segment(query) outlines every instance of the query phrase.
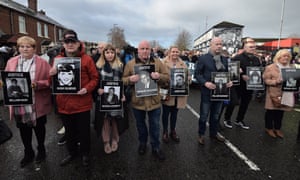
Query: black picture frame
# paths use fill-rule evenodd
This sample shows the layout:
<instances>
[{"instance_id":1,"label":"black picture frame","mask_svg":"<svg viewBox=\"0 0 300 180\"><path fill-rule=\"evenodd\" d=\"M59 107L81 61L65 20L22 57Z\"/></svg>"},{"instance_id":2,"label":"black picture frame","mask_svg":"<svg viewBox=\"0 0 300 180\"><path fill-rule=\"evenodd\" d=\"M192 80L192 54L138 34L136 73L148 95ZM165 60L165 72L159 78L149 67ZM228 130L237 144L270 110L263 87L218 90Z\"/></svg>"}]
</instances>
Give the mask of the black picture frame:
<instances>
[{"instance_id":1,"label":"black picture frame","mask_svg":"<svg viewBox=\"0 0 300 180\"><path fill-rule=\"evenodd\" d=\"M250 79L246 81L246 89L249 90L264 90L265 88L264 82L262 76L264 69L263 67L247 67L246 70L247 71L246 73L249 78Z\"/></svg>"},{"instance_id":2,"label":"black picture frame","mask_svg":"<svg viewBox=\"0 0 300 180\"><path fill-rule=\"evenodd\" d=\"M33 104L33 98L31 82L30 73L28 72L17 72L1 71L1 76L3 84L3 95L4 105L18 106L21 105L29 105Z\"/></svg>"},{"instance_id":3,"label":"black picture frame","mask_svg":"<svg viewBox=\"0 0 300 180\"><path fill-rule=\"evenodd\" d=\"M217 87L213 90L211 90L211 101L226 101L230 100L230 88L227 88L226 84L229 83L230 79L230 75L229 72L212 72L211 74L212 80L212 84L213 82L216 86Z\"/></svg>"},{"instance_id":4,"label":"black picture frame","mask_svg":"<svg viewBox=\"0 0 300 180\"><path fill-rule=\"evenodd\" d=\"M189 94L189 90L188 73L188 69L182 68L171 68L170 71L170 96L188 96Z\"/></svg>"},{"instance_id":5,"label":"black picture frame","mask_svg":"<svg viewBox=\"0 0 300 180\"><path fill-rule=\"evenodd\" d=\"M235 87L236 84L237 85L241 84L240 83L240 62L238 61L232 61L228 63L228 71L230 75L230 79Z\"/></svg>"},{"instance_id":6,"label":"black picture frame","mask_svg":"<svg viewBox=\"0 0 300 180\"><path fill-rule=\"evenodd\" d=\"M77 57L62 57L58 58L55 58L54 62L55 64L54 65L57 69L57 74L52 77L52 90L53 94L76 94L81 88L81 58Z\"/></svg>"},{"instance_id":7,"label":"black picture frame","mask_svg":"<svg viewBox=\"0 0 300 180\"><path fill-rule=\"evenodd\" d=\"M100 85L103 90L104 88L104 92L100 97L100 109L98 110L107 112L110 111L119 111L123 109L122 96L123 98L123 82L121 81L106 81L102 80ZM111 91L111 95L110 93Z\"/></svg>"},{"instance_id":8,"label":"black picture frame","mask_svg":"<svg viewBox=\"0 0 300 180\"><path fill-rule=\"evenodd\" d=\"M281 71L283 81L282 86L282 91L295 92L297 92L299 90L300 76L300 69L292 68L282 68Z\"/></svg>"},{"instance_id":9,"label":"black picture frame","mask_svg":"<svg viewBox=\"0 0 300 180\"><path fill-rule=\"evenodd\" d=\"M157 82L151 78L151 73L155 71L155 67L154 64L147 64L145 65L135 65L134 68L134 73L139 75L139 80L135 83L135 87L136 97L140 97L153 96L158 95L158 89Z\"/></svg>"}]
</instances>

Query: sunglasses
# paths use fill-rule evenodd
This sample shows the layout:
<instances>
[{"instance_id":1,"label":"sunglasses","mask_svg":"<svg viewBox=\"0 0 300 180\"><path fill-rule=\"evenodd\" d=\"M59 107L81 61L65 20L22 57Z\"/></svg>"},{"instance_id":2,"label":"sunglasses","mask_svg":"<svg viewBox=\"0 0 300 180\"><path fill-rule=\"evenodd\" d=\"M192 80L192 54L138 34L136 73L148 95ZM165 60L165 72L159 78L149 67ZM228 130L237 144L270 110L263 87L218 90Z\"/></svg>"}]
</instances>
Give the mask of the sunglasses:
<instances>
[{"instance_id":1,"label":"sunglasses","mask_svg":"<svg viewBox=\"0 0 300 180\"><path fill-rule=\"evenodd\" d=\"M71 39L68 39L64 40L64 43L68 44L69 43L76 43L77 41Z\"/></svg>"}]
</instances>

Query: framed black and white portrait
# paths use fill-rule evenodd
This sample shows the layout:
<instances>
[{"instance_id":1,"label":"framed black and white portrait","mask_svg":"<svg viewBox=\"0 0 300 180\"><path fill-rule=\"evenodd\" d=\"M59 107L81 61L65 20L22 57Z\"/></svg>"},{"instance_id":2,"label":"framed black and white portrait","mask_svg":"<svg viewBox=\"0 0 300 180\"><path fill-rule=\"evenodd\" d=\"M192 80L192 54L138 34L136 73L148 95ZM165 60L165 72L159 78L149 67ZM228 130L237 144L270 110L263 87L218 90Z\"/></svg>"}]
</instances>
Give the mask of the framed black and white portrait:
<instances>
[{"instance_id":1,"label":"framed black and white portrait","mask_svg":"<svg viewBox=\"0 0 300 180\"><path fill-rule=\"evenodd\" d=\"M24 105L33 104L32 92L31 81L29 72L9 72L1 71L1 75L3 83L3 92L4 104L7 105Z\"/></svg>"},{"instance_id":2,"label":"framed black and white portrait","mask_svg":"<svg viewBox=\"0 0 300 180\"><path fill-rule=\"evenodd\" d=\"M64 58L59 58L54 60L56 69L57 69L57 73L53 78L53 93L56 94L73 94L77 93L80 89L80 62L81 64L80 58L70 57L62 57Z\"/></svg>"},{"instance_id":3,"label":"framed black and white portrait","mask_svg":"<svg viewBox=\"0 0 300 180\"><path fill-rule=\"evenodd\" d=\"M123 82L121 81L101 81L101 88L104 89L104 93L100 96L100 111L115 111L122 110L122 106L123 86Z\"/></svg>"}]
</instances>

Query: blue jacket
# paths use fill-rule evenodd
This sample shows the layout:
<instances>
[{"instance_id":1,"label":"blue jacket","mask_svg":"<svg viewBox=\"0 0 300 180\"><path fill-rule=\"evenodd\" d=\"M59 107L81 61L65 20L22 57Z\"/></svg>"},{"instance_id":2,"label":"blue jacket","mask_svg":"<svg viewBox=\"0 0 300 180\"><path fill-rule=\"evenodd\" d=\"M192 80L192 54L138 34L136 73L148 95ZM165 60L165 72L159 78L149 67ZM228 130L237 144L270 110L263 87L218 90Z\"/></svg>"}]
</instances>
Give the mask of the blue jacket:
<instances>
[{"instance_id":1,"label":"blue jacket","mask_svg":"<svg viewBox=\"0 0 300 180\"><path fill-rule=\"evenodd\" d=\"M218 71L215 64L215 59L214 61L213 56L209 51L207 54L200 56L196 64L195 72L194 75L196 79L201 86L201 93L205 95L210 95L210 89L207 88L203 85L207 82L211 82L212 81L211 77L211 73L214 72L228 72L228 65L227 58L222 56L221 57L221 61L225 68L224 70Z\"/></svg>"}]
</instances>

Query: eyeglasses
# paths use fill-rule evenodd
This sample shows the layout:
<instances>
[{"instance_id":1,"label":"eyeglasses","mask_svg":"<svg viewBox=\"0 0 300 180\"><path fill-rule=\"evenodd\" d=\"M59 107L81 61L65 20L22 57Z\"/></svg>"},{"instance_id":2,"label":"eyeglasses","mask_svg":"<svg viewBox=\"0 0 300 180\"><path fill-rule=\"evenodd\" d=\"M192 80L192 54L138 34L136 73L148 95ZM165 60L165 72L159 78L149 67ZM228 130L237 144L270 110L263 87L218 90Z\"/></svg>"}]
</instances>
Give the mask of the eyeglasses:
<instances>
[{"instance_id":1,"label":"eyeglasses","mask_svg":"<svg viewBox=\"0 0 300 180\"><path fill-rule=\"evenodd\" d=\"M66 44L71 43L76 43L76 41L69 39L68 39L64 40L65 45Z\"/></svg>"}]
</instances>

